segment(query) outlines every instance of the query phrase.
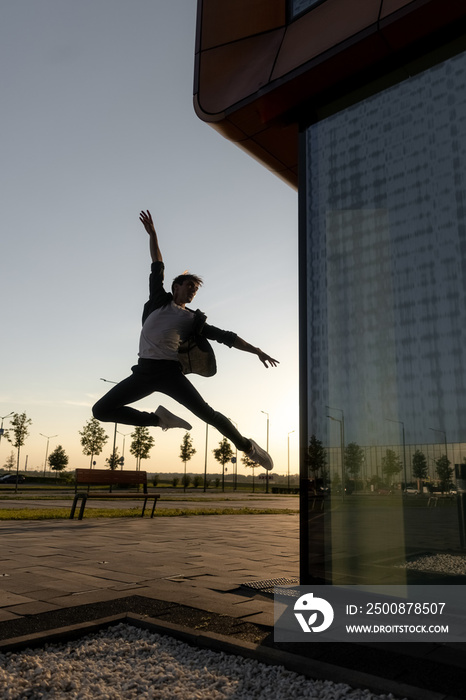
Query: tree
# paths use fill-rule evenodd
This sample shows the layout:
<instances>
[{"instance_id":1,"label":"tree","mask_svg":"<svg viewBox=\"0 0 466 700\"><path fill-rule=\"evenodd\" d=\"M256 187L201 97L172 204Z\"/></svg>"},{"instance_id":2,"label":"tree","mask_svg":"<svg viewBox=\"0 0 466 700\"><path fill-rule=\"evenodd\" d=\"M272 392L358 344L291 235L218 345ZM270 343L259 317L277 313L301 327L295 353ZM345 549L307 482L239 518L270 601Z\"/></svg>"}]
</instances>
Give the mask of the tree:
<instances>
[{"instance_id":1,"label":"tree","mask_svg":"<svg viewBox=\"0 0 466 700\"><path fill-rule=\"evenodd\" d=\"M122 459L118 453L118 448L116 448L106 460L106 462L108 465L110 470L115 470L119 468L122 464L121 459Z\"/></svg>"},{"instance_id":2,"label":"tree","mask_svg":"<svg viewBox=\"0 0 466 700\"><path fill-rule=\"evenodd\" d=\"M90 468L92 469L94 457L101 453L104 445L108 441L108 436L96 418L91 418L85 425L82 431L78 431L81 436L81 444L83 448L83 454L90 457Z\"/></svg>"},{"instance_id":3,"label":"tree","mask_svg":"<svg viewBox=\"0 0 466 700\"><path fill-rule=\"evenodd\" d=\"M193 447L192 439L189 432L186 432L183 438L183 440L180 446L180 458L184 464L184 478L183 482L184 490L185 491L190 482L186 483L187 476L186 475L186 464L192 457L196 452L196 451Z\"/></svg>"},{"instance_id":4,"label":"tree","mask_svg":"<svg viewBox=\"0 0 466 700\"><path fill-rule=\"evenodd\" d=\"M17 448L16 473L19 474L20 450L29 434L29 427L32 423L32 420L28 418L24 411L22 414L14 413L10 422L12 427L8 429L5 433L7 440L12 443L13 447ZM17 491L18 482L16 480L15 491Z\"/></svg>"},{"instance_id":5,"label":"tree","mask_svg":"<svg viewBox=\"0 0 466 700\"><path fill-rule=\"evenodd\" d=\"M203 478L199 475L195 475L193 479L193 486L195 489L202 485L203 481Z\"/></svg>"},{"instance_id":6,"label":"tree","mask_svg":"<svg viewBox=\"0 0 466 700\"><path fill-rule=\"evenodd\" d=\"M248 454L244 454L241 459L242 462L245 467L250 468L252 469L253 477L253 494L255 491L255 476L254 469L261 465L251 460L247 455Z\"/></svg>"},{"instance_id":7,"label":"tree","mask_svg":"<svg viewBox=\"0 0 466 700\"><path fill-rule=\"evenodd\" d=\"M14 469L15 463L16 462L13 450L7 458L6 457L5 463L3 466L3 468L10 472Z\"/></svg>"},{"instance_id":8,"label":"tree","mask_svg":"<svg viewBox=\"0 0 466 700\"><path fill-rule=\"evenodd\" d=\"M427 478L428 473L428 469L427 460L423 452L417 449L413 455L412 462L412 470L414 478L418 481L418 488L421 492L421 484L420 482Z\"/></svg>"},{"instance_id":9,"label":"tree","mask_svg":"<svg viewBox=\"0 0 466 700\"><path fill-rule=\"evenodd\" d=\"M312 477L317 483L317 479L319 470L323 472L327 464L327 458L326 451L321 441L317 439L315 435L311 435L309 444L305 458L305 462L308 468L308 473L312 471Z\"/></svg>"},{"instance_id":10,"label":"tree","mask_svg":"<svg viewBox=\"0 0 466 700\"><path fill-rule=\"evenodd\" d=\"M356 442L350 442L345 449L345 470L353 479L357 478L361 469L364 459L364 450Z\"/></svg>"},{"instance_id":11,"label":"tree","mask_svg":"<svg viewBox=\"0 0 466 700\"><path fill-rule=\"evenodd\" d=\"M187 474L184 474L182 478L182 482L184 491L186 491L186 488L188 488L191 482L191 475Z\"/></svg>"},{"instance_id":12,"label":"tree","mask_svg":"<svg viewBox=\"0 0 466 700\"><path fill-rule=\"evenodd\" d=\"M387 448L385 457L382 458L382 472L386 474L389 486L392 482L393 476L401 471L402 467L400 458L396 454L393 450Z\"/></svg>"},{"instance_id":13,"label":"tree","mask_svg":"<svg viewBox=\"0 0 466 700\"><path fill-rule=\"evenodd\" d=\"M50 468L56 472L60 472L65 469L68 464L69 459L61 445L58 445L53 452L48 456L48 461Z\"/></svg>"},{"instance_id":14,"label":"tree","mask_svg":"<svg viewBox=\"0 0 466 700\"><path fill-rule=\"evenodd\" d=\"M440 486L442 493L449 490L454 470L450 466L451 463L446 454L441 456L441 457L435 460L436 467L436 471L440 482Z\"/></svg>"},{"instance_id":15,"label":"tree","mask_svg":"<svg viewBox=\"0 0 466 700\"><path fill-rule=\"evenodd\" d=\"M331 483L332 493L337 493L335 494L341 493L342 489L342 484L340 475L336 472L335 472L331 481Z\"/></svg>"},{"instance_id":16,"label":"tree","mask_svg":"<svg viewBox=\"0 0 466 700\"><path fill-rule=\"evenodd\" d=\"M224 480L225 464L229 462L233 456L233 451L230 443L224 436L219 445L220 446L212 451L216 460L222 465L222 491L224 491Z\"/></svg>"},{"instance_id":17,"label":"tree","mask_svg":"<svg viewBox=\"0 0 466 700\"><path fill-rule=\"evenodd\" d=\"M136 457L136 466L137 470L140 470L141 459L146 459L149 457L150 451L153 446L155 441L153 437L150 435L149 430L146 426L137 426L131 435L132 441L130 448L130 453Z\"/></svg>"}]
</instances>

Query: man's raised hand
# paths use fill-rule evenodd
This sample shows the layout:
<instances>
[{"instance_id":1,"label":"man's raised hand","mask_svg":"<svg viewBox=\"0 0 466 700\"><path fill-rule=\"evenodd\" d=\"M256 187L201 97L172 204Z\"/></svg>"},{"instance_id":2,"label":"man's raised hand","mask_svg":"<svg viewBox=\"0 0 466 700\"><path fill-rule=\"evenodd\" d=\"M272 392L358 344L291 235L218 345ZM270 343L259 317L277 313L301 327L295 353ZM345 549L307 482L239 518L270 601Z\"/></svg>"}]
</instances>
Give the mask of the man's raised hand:
<instances>
[{"instance_id":1,"label":"man's raised hand","mask_svg":"<svg viewBox=\"0 0 466 700\"><path fill-rule=\"evenodd\" d=\"M146 212L141 210L139 218L144 227L149 235L153 235L156 233L154 224L149 210Z\"/></svg>"},{"instance_id":2,"label":"man's raised hand","mask_svg":"<svg viewBox=\"0 0 466 700\"><path fill-rule=\"evenodd\" d=\"M149 210L145 211L141 211L139 217L140 220L150 237L150 251L152 262L163 262L162 254L159 247L158 242L157 236L154 224Z\"/></svg>"}]
</instances>

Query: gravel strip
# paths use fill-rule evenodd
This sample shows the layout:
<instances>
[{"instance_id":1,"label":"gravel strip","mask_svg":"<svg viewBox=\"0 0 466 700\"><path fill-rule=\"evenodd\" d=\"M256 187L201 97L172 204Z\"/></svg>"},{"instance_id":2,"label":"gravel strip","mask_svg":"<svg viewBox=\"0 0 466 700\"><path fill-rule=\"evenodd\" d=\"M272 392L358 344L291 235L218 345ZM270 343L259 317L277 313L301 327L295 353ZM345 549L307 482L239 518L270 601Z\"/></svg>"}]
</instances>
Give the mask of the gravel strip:
<instances>
[{"instance_id":1,"label":"gravel strip","mask_svg":"<svg viewBox=\"0 0 466 700\"><path fill-rule=\"evenodd\" d=\"M445 554L436 554L434 555L422 555L416 559L410 560L402 564L397 565L397 568L403 568L428 572L444 573L452 575L466 575L466 557L461 555Z\"/></svg>"},{"instance_id":2,"label":"gravel strip","mask_svg":"<svg viewBox=\"0 0 466 700\"><path fill-rule=\"evenodd\" d=\"M353 689L345 684L335 684L329 681L314 681L276 666L270 666L238 656L192 647L183 642L122 623L116 626L76 641L58 645L48 645L43 649L26 650L19 653L0 653L0 688L2 700L46 699L61 700L134 700L159 698L165 700L313 700L393 700L393 695L376 695L367 690Z\"/></svg>"}]
</instances>

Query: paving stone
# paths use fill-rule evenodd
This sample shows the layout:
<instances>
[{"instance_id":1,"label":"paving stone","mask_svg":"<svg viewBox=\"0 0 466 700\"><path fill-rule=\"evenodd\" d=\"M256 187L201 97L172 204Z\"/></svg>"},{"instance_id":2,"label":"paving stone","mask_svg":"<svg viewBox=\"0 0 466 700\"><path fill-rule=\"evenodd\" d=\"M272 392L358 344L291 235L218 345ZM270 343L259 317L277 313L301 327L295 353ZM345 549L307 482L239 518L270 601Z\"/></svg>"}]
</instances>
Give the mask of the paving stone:
<instances>
[{"instance_id":1,"label":"paving stone","mask_svg":"<svg viewBox=\"0 0 466 700\"><path fill-rule=\"evenodd\" d=\"M60 606L56 605L46 602L36 600L29 603L22 604L16 605L13 609L16 615L28 615L26 616L37 615L45 612L49 612L54 610L58 610Z\"/></svg>"},{"instance_id":2,"label":"paving stone","mask_svg":"<svg viewBox=\"0 0 466 700\"><path fill-rule=\"evenodd\" d=\"M7 609L3 608L1 609L0 610L0 623L17 619L19 618L18 614L16 614L13 610L11 611Z\"/></svg>"},{"instance_id":3,"label":"paving stone","mask_svg":"<svg viewBox=\"0 0 466 700\"><path fill-rule=\"evenodd\" d=\"M116 591L104 589L97 590L87 591L85 593L79 594L71 594L67 596L58 597L49 601L52 604L58 607L70 607L78 605L86 605L92 603L112 600L125 597L129 594L128 591Z\"/></svg>"},{"instance_id":4,"label":"paving stone","mask_svg":"<svg viewBox=\"0 0 466 700\"><path fill-rule=\"evenodd\" d=\"M35 602L32 598L20 595L7 591L0 591L0 608L9 607L20 604L24 603Z\"/></svg>"}]
</instances>

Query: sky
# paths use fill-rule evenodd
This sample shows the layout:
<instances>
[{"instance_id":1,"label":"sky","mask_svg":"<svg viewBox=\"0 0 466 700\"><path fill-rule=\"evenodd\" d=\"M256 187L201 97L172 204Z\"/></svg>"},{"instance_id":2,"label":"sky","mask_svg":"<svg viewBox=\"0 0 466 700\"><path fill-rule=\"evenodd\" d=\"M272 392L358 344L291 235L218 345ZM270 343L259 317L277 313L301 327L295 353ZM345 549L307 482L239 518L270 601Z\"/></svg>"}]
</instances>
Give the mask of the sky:
<instances>
[{"instance_id":1,"label":"sky","mask_svg":"<svg viewBox=\"0 0 466 700\"><path fill-rule=\"evenodd\" d=\"M203 277L204 283L193 304L207 314L209 323L234 332L280 361L279 367L265 369L256 356L215 344L218 372L213 378L189 376L209 404L236 422L240 431L266 448L268 413L269 447L277 474L287 473L289 441L291 474L298 472L297 224L297 192L195 115L192 103L197 0L17 0L0 4L1 171L0 317L1 321L0 416L24 412L33 421L20 457L20 470L44 469L45 454L61 444L69 457L69 469L89 466L89 458L83 455L79 432L91 417L91 406L111 385L129 375L137 359L142 307L147 298L150 261L147 235L138 219L141 208L152 211L169 281L186 269ZM142 467L151 472L183 471L180 449L184 431L150 428L156 444ZM152 411L161 403L190 422L195 453L187 471L204 472L206 425L172 400L157 393L135 406ZM120 455L125 441L125 469L135 468L135 458L129 454L131 426L118 426L117 445ZM211 453L223 437L211 427L208 434L208 471L220 470ZM102 424L110 438L95 465L103 469L113 446L113 424ZM0 468L14 448L3 437L0 443Z\"/></svg>"}]
</instances>

